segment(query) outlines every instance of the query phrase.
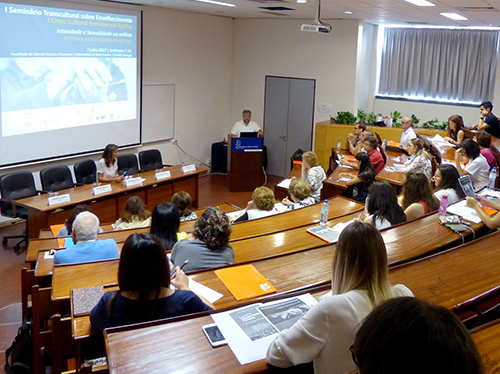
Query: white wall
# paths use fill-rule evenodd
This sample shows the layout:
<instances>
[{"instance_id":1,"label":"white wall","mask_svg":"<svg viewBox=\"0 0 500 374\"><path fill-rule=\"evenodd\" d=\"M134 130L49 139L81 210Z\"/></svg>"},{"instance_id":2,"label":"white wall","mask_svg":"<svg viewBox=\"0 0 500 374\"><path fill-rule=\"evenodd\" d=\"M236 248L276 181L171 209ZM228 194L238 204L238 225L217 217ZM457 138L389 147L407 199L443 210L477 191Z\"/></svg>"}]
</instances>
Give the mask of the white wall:
<instances>
[{"instance_id":1,"label":"white wall","mask_svg":"<svg viewBox=\"0 0 500 374\"><path fill-rule=\"evenodd\" d=\"M316 79L316 102L333 104L333 112L355 109L355 86L357 39L359 22L347 20L329 21L333 29L330 34L322 34L300 31L300 26L304 23L310 23L312 20L235 19L234 34L233 81L231 117L233 122L241 118L241 111L246 108L252 110L252 118L259 123L263 123L265 83L265 75L272 75ZM329 119L329 117L316 116L315 122Z\"/></svg>"}]
</instances>

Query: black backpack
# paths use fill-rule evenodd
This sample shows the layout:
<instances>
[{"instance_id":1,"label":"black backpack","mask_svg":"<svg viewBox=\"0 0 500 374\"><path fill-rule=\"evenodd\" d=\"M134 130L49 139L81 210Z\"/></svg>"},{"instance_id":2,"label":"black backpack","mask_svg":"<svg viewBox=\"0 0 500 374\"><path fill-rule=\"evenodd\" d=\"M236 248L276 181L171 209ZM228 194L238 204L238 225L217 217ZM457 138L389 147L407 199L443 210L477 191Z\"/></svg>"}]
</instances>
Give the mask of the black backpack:
<instances>
[{"instance_id":1,"label":"black backpack","mask_svg":"<svg viewBox=\"0 0 500 374\"><path fill-rule=\"evenodd\" d=\"M32 373L33 359L33 345L31 321L29 318L25 318L21 326L18 330L18 333L10 347L5 351L6 362L4 367L7 374L27 374Z\"/></svg>"}]
</instances>

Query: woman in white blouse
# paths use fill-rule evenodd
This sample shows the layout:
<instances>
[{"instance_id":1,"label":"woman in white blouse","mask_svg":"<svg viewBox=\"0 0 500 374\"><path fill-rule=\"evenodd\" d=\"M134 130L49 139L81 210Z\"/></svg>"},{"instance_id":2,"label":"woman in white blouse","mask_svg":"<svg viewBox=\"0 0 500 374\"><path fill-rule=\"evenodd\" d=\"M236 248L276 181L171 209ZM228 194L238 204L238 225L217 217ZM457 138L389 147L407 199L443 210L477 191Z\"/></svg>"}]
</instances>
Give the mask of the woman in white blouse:
<instances>
[{"instance_id":1,"label":"woman in white blouse","mask_svg":"<svg viewBox=\"0 0 500 374\"><path fill-rule=\"evenodd\" d=\"M97 173L99 182L109 182L116 181L118 182L124 179L124 177L118 175L118 171L117 158L119 154L118 146L114 144L108 144L105 148L103 152L102 158L97 162Z\"/></svg>"},{"instance_id":2,"label":"woman in white blouse","mask_svg":"<svg viewBox=\"0 0 500 374\"><path fill-rule=\"evenodd\" d=\"M413 296L412 292L406 287L402 285L391 286L389 282L387 255L385 244L379 232L373 225L360 222L354 222L345 228L339 238L334 256L333 267L332 292L326 295L303 317L292 327L281 332L268 348L266 360L271 365L283 368L313 361L315 374L340 374L355 370L356 366L352 360L349 348L354 342L355 329L374 307L389 298L403 296Z\"/></svg>"},{"instance_id":3,"label":"woman in white blouse","mask_svg":"<svg viewBox=\"0 0 500 374\"><path fill-rule=\"evenodd\" d=\"M447 195L448 200L448 204L452 204L457 202L463 198L463 192L458 181L460 176L456 168L451 165L443 164L439 165L434 176L434 180L435 184L434 194L440 202L443 196L443 195Z\"/></svg>"},{"instance_id":4,"label":"woman in white blouse","mask_svg":"<svg viewBox=\"0 0 500 374\"><path fill-rule=\"evenodd\" d=\"M430 182L432 175L432 169L431 158L428 153L424 149L424 144L421 139L415 138L410 141L407 148L408 152L413 158L405 162L405 173L414 172L420 172L424 174Z\"/></svg>"}]
</instances>

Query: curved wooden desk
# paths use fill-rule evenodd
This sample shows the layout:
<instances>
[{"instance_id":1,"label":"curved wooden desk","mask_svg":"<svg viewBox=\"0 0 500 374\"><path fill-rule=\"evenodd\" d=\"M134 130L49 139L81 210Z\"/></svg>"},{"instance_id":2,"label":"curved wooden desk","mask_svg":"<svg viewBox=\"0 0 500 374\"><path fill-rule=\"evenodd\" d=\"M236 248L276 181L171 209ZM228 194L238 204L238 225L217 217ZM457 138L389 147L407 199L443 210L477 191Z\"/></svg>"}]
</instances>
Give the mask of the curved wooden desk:
<instances>
[{"instance_id":1,"label":"curved wooden desk","mask_svg":"<svg viewBox=\"0 0 500 374\"><path fill-rule=\"evenodd\" d=\"M174 192L185 191L191 195L194 207L198 207L199 185L198 180L200 174L206 173L208 169L196 167L196 171L184 174L181 170L181 164L163 169L171 171L171 178L155 181L155 171L149 171L136 175L146 179L141 185L125 188L122 183L112 183L112 192L93 196L93 185L86 185L64 190L58 191L58 195L70 194L71 202L56 205L48 206L48 195L44 194L14 201L16 204L28 209L28 238L36 238L39 234L40 230L48 228L53 224L63 223L69 215L73 207L79 204L91 204L94 212L102 222L114 222L118 217L128 199L132 196L139 196L146 204L151 211L159 202L170 201Z\"/></svg>"}]
</instances>

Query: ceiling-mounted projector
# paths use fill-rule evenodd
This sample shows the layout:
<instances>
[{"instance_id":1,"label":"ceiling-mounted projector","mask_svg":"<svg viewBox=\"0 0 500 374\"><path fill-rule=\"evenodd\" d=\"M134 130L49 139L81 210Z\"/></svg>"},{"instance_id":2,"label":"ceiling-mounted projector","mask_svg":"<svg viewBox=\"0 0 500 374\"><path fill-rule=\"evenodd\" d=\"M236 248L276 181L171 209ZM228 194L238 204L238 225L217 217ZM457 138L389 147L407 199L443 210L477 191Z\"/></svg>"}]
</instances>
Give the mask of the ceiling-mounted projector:
<instances>
[{"instance_id":1,"label":"ceiling-mounted projector","mask_svg":"<svg viewBox=\"0 0 500 374\"><path fill-rule=\"evenodd\" d=\"M315 32L322 33L330 33L332 29L330 25L326 24L313 24L311 25L307 24L303 24L301 27L301 31Z\"/></svg>"},{"instance_id":2,"label":"ceiling-mounted projector","mask_svg":"<svg viewBox=\"0 0 500 374\"><path fill-rule=\"evenodd\" d=\"M332 29L331 25L322 22L320 18L321 10L321 0L318 0L317 7L317 14L315 19L314 24L303 24L301 27L301 31L313 32L322 33L329 33L333 30Z\"/></svg>"}]
</instances>

